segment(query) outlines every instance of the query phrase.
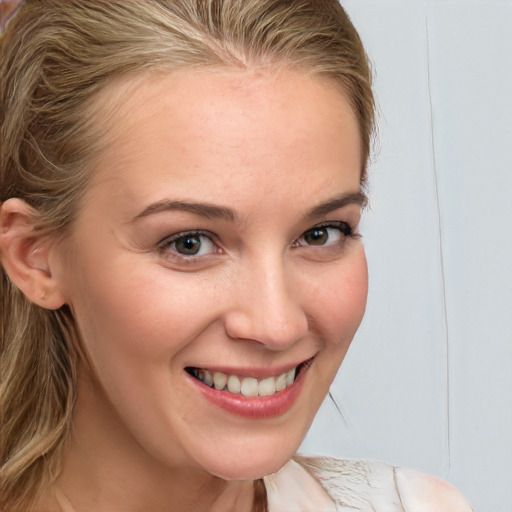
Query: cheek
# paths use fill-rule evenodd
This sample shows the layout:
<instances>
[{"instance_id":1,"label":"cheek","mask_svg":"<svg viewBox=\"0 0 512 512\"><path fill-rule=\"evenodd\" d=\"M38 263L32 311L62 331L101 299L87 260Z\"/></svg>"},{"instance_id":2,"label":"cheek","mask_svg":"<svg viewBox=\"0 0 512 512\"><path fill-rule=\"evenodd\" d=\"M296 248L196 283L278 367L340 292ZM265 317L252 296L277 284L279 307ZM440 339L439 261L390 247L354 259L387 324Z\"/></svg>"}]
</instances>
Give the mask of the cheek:
<instances>
[{"instance_id":1,"label":"cheek","mask_svg":"<svg viewBox=\"0 0 512 512\"><path fill-rule=\"evenodd\" d=\"M315 328L321 331L325 340L331 343L346 345L347 348L359 326L365 312L368 289L368 277L367 264L363 246L359 245L354 248L349 257L341 261L338 266L331 268L323 274L322 279L317 281L316 285L308 290L310 303L314 305L316 313L314 316Z\"/></svg>"},{"instance_id":2,"label":"cheek","mask_svg":"<svg viewBox=\"0 0 512 512\"><path fill-rule=\"evenodd\" d=\"M85 349L97 370L104 375L124 375L137 373L141 378L146 366L140 363L165 366L171 364L173 356L181 351L209 321L207 314L208 301L206 292L201 301L197 301L197 286L189 284L190 274L175 275L170 279L169 270L155 265L142 266L138 270L137 265L123 265L119 260L116 265L103 266L101 271L84 272L89 278L83 281L77 290L74 311Z\"/></svg>"},{"instance_id":3,"label":"cheek","mask_svg":"<svg viewBox=\"0 0 512 512\"><path fill-rule=\"evenodd\" d=\"M340 263L339 267L330 269L310 292L309 296L315 310L310 319L321 344L321 349L317 361L317 375L316 398L310 401L318 406L312 409L315 413L328 391L342 363L365 312L368 288L368 280L367 265L363 246L358 246L351 256Z\"/></svg>"},{"instance_id":4,"label":"cheek","mask_svg":"<svg viewBox=\"0 0 512 512\"><path fill-rule=\"evenodd\" d=\"M348 273L343 281L342 285L344 289L343 297L341 302L346 311L346 315L345 322L350 323L350 318L355 326L352 336L361 323L366 307L368 291L368 274L367 263L363 247L359 245L353 264L352 271Z\"/></svg>"}]
</instances>

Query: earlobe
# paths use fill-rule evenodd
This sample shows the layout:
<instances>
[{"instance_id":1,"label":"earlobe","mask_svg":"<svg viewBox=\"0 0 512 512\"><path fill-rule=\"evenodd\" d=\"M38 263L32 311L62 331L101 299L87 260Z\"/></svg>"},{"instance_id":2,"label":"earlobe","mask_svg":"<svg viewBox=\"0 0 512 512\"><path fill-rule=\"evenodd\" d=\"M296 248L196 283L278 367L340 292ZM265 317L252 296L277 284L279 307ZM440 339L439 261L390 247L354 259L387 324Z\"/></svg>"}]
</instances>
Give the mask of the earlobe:
<instances>
[{"instance_id":1,"label":"earlobe","mask_svg":"<svg viewBox=\"0 0 512 512\"><path fill-rule=\"evenodd\" d=\"M25 202L16 198L5 200L0 207L0 255L2 265L12 283L21 290L30 301L46 309L58 309L65 303L65 299L52 272L50 254L53 248L53 242L36 231L35 226L37 218L37 212Z\"/></svg>"}]
</instances>

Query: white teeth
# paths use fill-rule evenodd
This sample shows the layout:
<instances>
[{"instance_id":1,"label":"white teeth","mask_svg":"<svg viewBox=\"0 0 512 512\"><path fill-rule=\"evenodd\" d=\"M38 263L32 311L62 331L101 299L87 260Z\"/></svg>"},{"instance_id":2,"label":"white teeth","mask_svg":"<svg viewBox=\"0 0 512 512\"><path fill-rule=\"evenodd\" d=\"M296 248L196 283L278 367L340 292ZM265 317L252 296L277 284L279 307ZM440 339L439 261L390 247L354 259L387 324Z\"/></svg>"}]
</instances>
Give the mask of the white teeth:
<instances>
[{"instance_id":1,"label":"white teeth","mask_svg":"<svg viewBox=\"0 0 512 512\"><path fill-rule=\"evenodd\" d=\"M270 396L274 394L275 394L277 386L276 380L273 376L268 378L264 379L259 382L258 391L259 396Z\"/></svg>"},{"instance_id":2,"label":"white teeth","mask_svg":"<svg viewBox=\"0 0 512 512\"><path fill-rule=\"evenodd\" d=\"M278 377L277 378L275 384L275 391L277 392L281 391L286 388L287 384L286 379L286 374L282 374Z\"/></svg>"},{"instance_id":3,"label":"white teeth","mask_svg":"<svg viewBox=\"0 0 512 512\"><path fill-rule=\"evenodd\" d=\"M195 371L195 376L200 380L207 385L211 387L213 383L213 379L211 373L207 370L200 369Z\"/></svg>"},{"instance_id":4,"label":"white teeth","mask_svg":"<svg viewBox=\"0 0 512 512\"><path fill-rule=\"evenodd\" d=\"M244 378L241 382L240 392L243 396L250 397L254 397L258 396L259 392L259 388L257 379L253 378Z\"/></svg>"},{"instance_id":5,"label":"white teeth","mask_svg":"<svg viewBox=\"0 0 512 512\"><path fill-rule=\"evenodd\" d=\"M207 385L211 387L213 383L213 377L211 373L207 370L205 370L204 373L204 379L201 380Z\"/></svg>"},{"instance_id":6,"label":"white teeth","mask_svg":"<svg viewBox=\"0 0 512 512\"><path fill-rule=\"evenodd\" d=\"M276 377L268 377L261 380L251 377L242 378L235 375L230 375L220 372L215 372L212 374L209 370L195 368L191 370L191 374L206 385L220 391L227 391L236 394L240 394L247 397L267 397L284 390L294 382L296 373L296 369L294 368Z\"/></svg>"},{"instance_id":7,"label":"white teeth","mask_svg":"<svg viewBox=\"0 0 512 512\"><path fill-rule=\"evenodd\" d=\"M286 386L290 386L294 381L295 377L295 368L294 368L286 373Z\"/></svg>"},{"instance_id":8,"label":"white teeth","mask_svg":"<svg viewBox=\"0 0 512 512\"><path fill-rule=\"evenodd\" d=\"M213 382L215 389L219 390L223 390L225 388L227 381L227 375L219 372L215 372L213 375Z\"/></svg>"},{"instance_id":9,"label":"white teeth","mask_svg":"<svg viewBox=\"0 0 512 512\"><path fill-rule=\"evenodd\" d=\"M237 376L232 375L228 377L227 384L228 390L232 393L239 394L241 389L241 385L240 380Z\"/></svg>"}]
</instances>

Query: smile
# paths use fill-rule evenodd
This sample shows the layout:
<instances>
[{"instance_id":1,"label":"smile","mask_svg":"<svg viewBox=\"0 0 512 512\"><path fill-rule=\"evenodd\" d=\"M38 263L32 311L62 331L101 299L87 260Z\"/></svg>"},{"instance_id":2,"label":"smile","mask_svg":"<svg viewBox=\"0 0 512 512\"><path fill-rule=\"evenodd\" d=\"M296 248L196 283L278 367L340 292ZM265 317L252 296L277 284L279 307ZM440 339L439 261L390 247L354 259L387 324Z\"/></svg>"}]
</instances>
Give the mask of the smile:
<instances>
[{"instance_id":1,"label":"smile","mask_svg":"<svg viewBox=\"0 0 512 512\"><path fill-rule=\"evenodd\" d=\"M254 377L242 377L235 374L229 374L217 371L214 372L206 369L189 367L185 370L192 376L203 384L216 390L246 397L269 397L286 389L293 384L296 378L301 371L311 364L312 358L295 367L277 376L271 376L261 379Z\"/></svg>"}]
</instances>

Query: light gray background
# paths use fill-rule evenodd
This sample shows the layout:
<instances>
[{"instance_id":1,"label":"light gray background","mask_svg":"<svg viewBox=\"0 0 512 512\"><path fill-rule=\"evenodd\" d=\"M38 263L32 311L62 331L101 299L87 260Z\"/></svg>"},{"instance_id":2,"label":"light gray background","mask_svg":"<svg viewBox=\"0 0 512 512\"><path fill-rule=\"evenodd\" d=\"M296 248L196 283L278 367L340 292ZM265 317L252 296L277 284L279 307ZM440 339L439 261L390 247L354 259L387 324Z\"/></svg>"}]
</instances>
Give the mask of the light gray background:
<instances>
[{"instance_id":1,"label":"light gray background","mask_svg":"<svg viewBox=\"0 0 512 512\"><path fill-rule=\"evenodd\" d=\"M301 451L384 461L433 473L457 485L479 512L512 512L512 0L341 0L362 37L375 68L376 89L380 110L380 148L371 167L370 188L371 207L362 224L370 271L370 291L366 317L331 390L343 414L343 420L330 400L325 403Z\"/></svg>"}]
</instances>

